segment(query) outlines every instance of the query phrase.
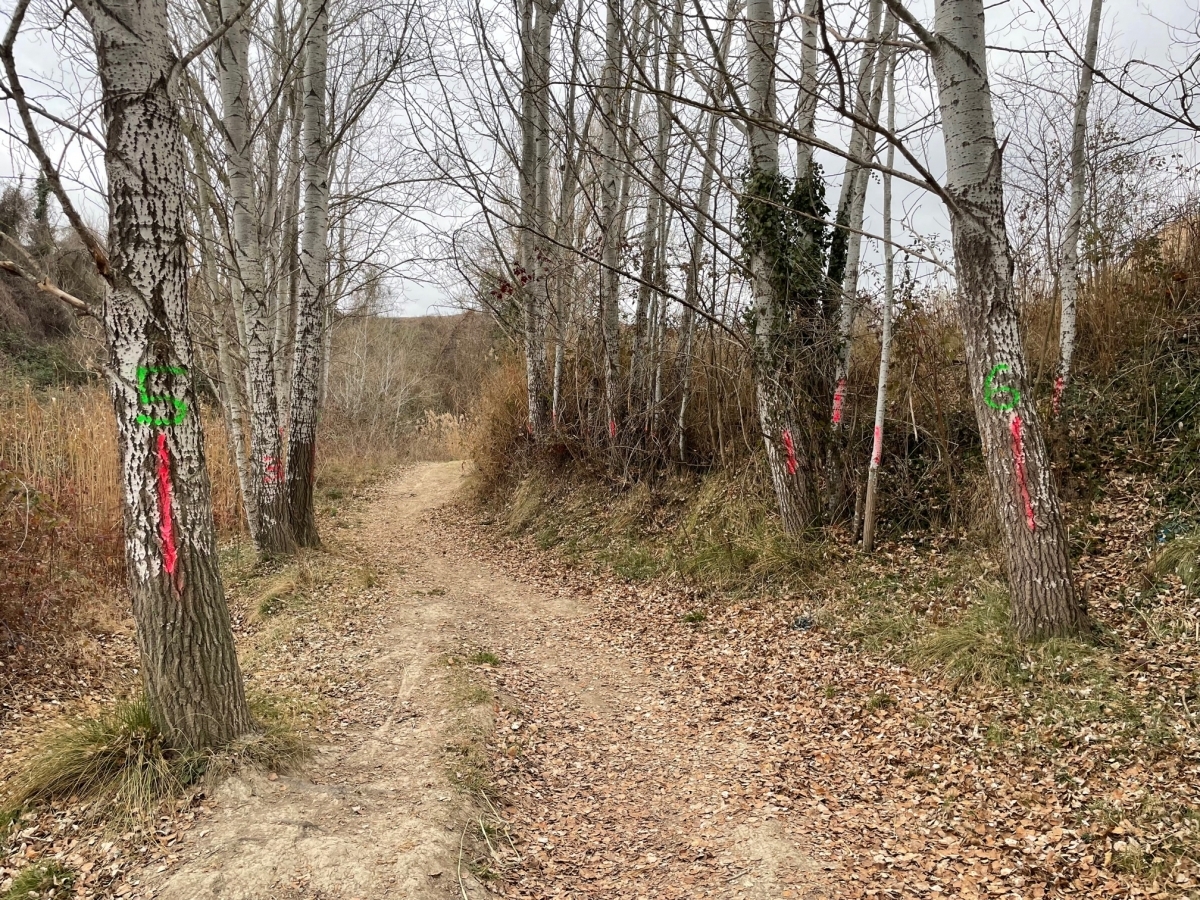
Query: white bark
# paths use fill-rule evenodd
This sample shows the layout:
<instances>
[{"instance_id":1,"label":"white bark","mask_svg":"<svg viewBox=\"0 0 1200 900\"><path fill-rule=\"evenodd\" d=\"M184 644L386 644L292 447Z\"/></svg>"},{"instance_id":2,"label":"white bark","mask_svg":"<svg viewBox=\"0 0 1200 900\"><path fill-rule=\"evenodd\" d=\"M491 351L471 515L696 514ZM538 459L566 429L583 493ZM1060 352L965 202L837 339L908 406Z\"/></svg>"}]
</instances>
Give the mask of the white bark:
<instances>
[{"instance_id":1,"label":"white bark","mask_svg":"<svg viewBox=\"0 0 1200 900\"><path fill-rule=\"evenodd\" d=\"M664 286L661 281L666 230L663 228L668 149L672 133L673 113L672 99L676 86L683 17L683 0L676 0L666 42L666 54L661 84L657 85L657 127L654 148L650 164L649 194L643 241L643 252L635 320L633 356L631 361L630 392L634 411L641 413L645 428L653 391L648 391L649 371L648 360L651 332L656 326L656 317L650 312L652 293L657 303L664 303L661 293ZM656 59L654 69L657 74L659 67Z\"/></svg>"},{"instance_id":2,"label":"white bark","mask_svg":"<svg viewBox=\"0 0 1200 900\"><path fill-rule=\"evenodd\" d=\"M188 323L188 258L186 244L187 163L184 138L170 75L175 63L165 0L84 0L79 4L93 31L102 92L109 199L108 284L103 313L112 396L117 422L127 569L147 700L158 724L178 747L215 747L251 729L217 558L209 482L203 451L198 399L191 375L192 349Z\"/></svg>"},{"instance_id":3,"label":"white bark","mask_svg":"<svg viewBox=\"0 0 1200 900\"><path fill-rule=\"evenodd\" d=\"M721 117L712 112L709 118L703 153L702 171L697 200L695 223L689 246L689 262L687 267L684 293L685 305L682 316L680 403L676 421L677 445L680 462L686 462L686 415L690 398L693 354L696 320L696 310L700 302L699 282L705 239L705 231L710 223L709 212L711 206L716 172L716 156ZM732 39L734 19L740 0L729 0L719 46L719 58L728 59ZM718 76L710 93L713 105L719 107L725 98L726 81Z\"/></svg>"},{"instance_id":4,"label":"white bark","mask_svg":"<svg viewBox=\"0 0 1200 900\"><path fill-rule=\"evenodd\" d=\"M874 155L875 131L856 124L851 141L851 156L847 160L839 206L837 225L846 227L845 236L846 249L845 270L840 288L839 324L837 338L837 367L835 373L835 394L831 419L835 432L839 430L842 420L851 349L851 334L857 303L857 292L861 255L861 236L870 171L869 166ZM885 77L893 48L869 44L864 49L864 93L859 99L858 116L877 123L883 97ZM876 31L868 36L872 41L886 41L893 35L895 20L889 13L882 31ZM872 57L868 66L868 53Z\"/></svg>"},{"instance_id":5,"label":"white bark","mask_svg":"<svg viewBox=\"0 0 1200 900\"><path fill-rule=\"evenodd\" d=\"M1063 395L1069 382L1076 337L1076 310L1079 287L1078 260L1078 248L1084 204L1086 171L1085 158L1088 110L1097 50L1103 0L1092 0L1089 17L1082 71L1075 105L1071 154L1071 175L1070 208L1065 232L1060 281L1061 287L1060 347L1058 370L1053 392L1052 405L1053 415L1058 415Z\"/></svg>"},{"instance_id":6,"label":"white bark","mask_svg":"<svg viewBox=\"0 0 1200 900\"><path fill-rule=\"evenodd\" d=\"M863 547L866 552L873 551L875 524L875 516L879 471L882 459L888 379L892 346L892 323L894 292L894 263L895 251L892 245L892 181L890 171L894 166L895 146L889 142L886 155L883 176L883 211L884 295L881 334L881 348L871 456L869 466L864 518ZM896 59L893 53L887 68L888 131L895 134L895 77Z\"/></svg>"},{"instance_id":7,"label":"white bark","mask_svg":"<svg viewBox=\"0 0 1200 900\"><path fill-rule=\"evenodd\" d=\"M307 0L305 12L305 66L303 84L303 158L304 210L299 262L300 268L295 320L295 347L287 473L289 518L295 538L301 546L318 546L320 542L316 526L313 493L322 366L321 355L327 292L327 265L330 187L329 143L327 116L328 0Z\"/></svg>"},{"instance_id":8,"label":"white bark","mask_svg":"<svg viewBox=\"0 0 1200 900\"><path fill-rule=\"evenodd\" d=\"M622 0L607 0L606 11L605 59L600 90L600 108L602 135L600 170L600 210L602 237L599 308L602 341L605 427L610 443L615 444L618 435L619 371L619 282L618 271L621 241L618 155L620 151L620 85L622 54L621 38L622 16Z\"/></svg>"},{"instance_id":9,"label":"white bark","mask_svg":"<svg viewBox=\"0 0 1200 900\"><path fill-rule=\"evenodd\" d=\"M248 118L250 109L248 74L249 28L241 19L230 28L219 43L217 63L225 136L235 262L242 290L251 420L252 468L259 524L256 530L259 551L268 555L289 552L294 544L288 520L283 469L284 461L277 403L271 299L266 285L254 182L254 164ZM218 20L225 21L238 7L237 0L220 0Z\"/></svg>"},{"instance_id":10,"label":"white bark","mask_svg":"<svg viewBox=\"0 0 1200 900\"><path fill-rule=\"evenodd\" d=\"M956 265L957 298L969 379L986 460L992 497L1006 557L1014 628L1023 640L1088 631L1087 616L1074 591L1067 551L1066 531L1036 408L1031 397L1012 284L1012 261L1005 225L1000 148L997 144L986 65L984 8L982 0L936 0L935 34L929 40L937 80L947 166L946 184ZM995 389L995 378L1001 377L1000 400Z\"/></svg>"}]
</instances>

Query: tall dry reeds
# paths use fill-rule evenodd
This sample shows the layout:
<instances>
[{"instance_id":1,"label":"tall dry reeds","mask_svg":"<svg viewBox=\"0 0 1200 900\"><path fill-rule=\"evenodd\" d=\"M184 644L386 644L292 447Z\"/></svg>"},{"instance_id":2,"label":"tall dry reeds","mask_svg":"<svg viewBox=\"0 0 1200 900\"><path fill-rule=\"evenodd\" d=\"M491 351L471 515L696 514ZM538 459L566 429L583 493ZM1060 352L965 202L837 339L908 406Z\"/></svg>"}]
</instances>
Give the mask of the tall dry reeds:
<instances>
[{"instance_id":1,"label":"tall dry reeds","mask_svg":"<svg viewBox=\"0 0 1200 900\"><path fill-rule=\"evenodd\" d=\"M98 386L64 387L38 393L26 385L0 386L0 467L9 471L33 491L47 499L81 540L102 543L117 538L121 523L119 472L112 407L106 392ZM203 413L206 453L212 486L214 513L219 529L227 534L242 529L243 520L237 477L230 455L224 425L219 415Z\"/></svg>"}]
</instances>

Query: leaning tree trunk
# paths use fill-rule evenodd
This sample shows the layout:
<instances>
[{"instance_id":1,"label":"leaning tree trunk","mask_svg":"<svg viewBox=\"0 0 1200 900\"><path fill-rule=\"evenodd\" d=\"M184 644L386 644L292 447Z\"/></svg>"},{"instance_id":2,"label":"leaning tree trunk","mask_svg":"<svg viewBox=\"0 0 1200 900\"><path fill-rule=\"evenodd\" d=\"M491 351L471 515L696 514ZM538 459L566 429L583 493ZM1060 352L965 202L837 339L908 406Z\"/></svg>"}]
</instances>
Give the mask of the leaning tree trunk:
<instances>
[{"instance_id":1,"label":"leaning tree trunk","mask_svg":"<svg viewBox=\"0 0 1200 900\"><path fill-rule=\"evenodd\" d=\"M1013 262L1005 228L1001 150L997 143L986 66L984 0L936 0L935 35L929 37L939 95L947 165L946 183L958 282L956 294L970 384L985 455L991 492L1005 553L1011 596L1012 623L1021 640L1088 632L1088 617L1072 583L1065 526L1037 411L1028 388L1026 359L1018 328L1018 317L1012 283Z\"/></svg>"},{"instance_id":2,"label":"leaning tree trunk","mask_svg":"<svg viewBox=\"0 0 1200 900\"><path fill-rule=\"evenodd\" d=\"M322 334L327 282L327 245L330 195L328 134L326 118L327 18L327 0L307 0L303 113L303 154L304 210L300 252L300 273L296 306L295 349L291 398L291 420L286 477L289 518L296 542L305 547L320 546L313 499L320 391Z\"/></svg>"},{"instance_id":3,"label":"leaning tree trunk","mask_svg":"<svg viewBox=\"0 0 1200 900\"><path fill-rule=\"evenodd\" d=\"M220 42L217 60L228 166L235 260L242 285L251 429L252 469L256 495L255 510L259 520L255 532L259 551L267 556L290 552L294 546L285 491L283 449L277 402L271 301L265 281L262 247L257 227L252 144L247 118L249 113L248 58L249 28L241 19L230 28ZM220 19L226 19L239 8L235 0L219 0Z\"/></svg>"},{"instance_id":4,"label":"leaning tree trunk","mask_svg":"<svg viewBox=\"0 0 1200 900\"><path fill-rule=\"evenodd\" d=\"M1063 396L1069 381L1076 337L1076 309L1079 286L1078 267L1078 247L1084 202L1086 169L1085 162L1085 148L1088 109L1098 42L1098 36L1103 0L1092 0L1082 69L1074 113L1071 164L1070 210L1065 232L1060 282L1061 286L1060 347L1058 371L1052 396L1052 413L1057 418Z\"/></svg>"},{"instance_id":5,"label":"leaning tree trunk","mask_svg":"<svg viewBox=\"0 0 1200 900\"><path fill-rule=\"evenodd\" d=\"M863 540L863 549L868 553L873 550L879 473L882 457L888 380L892 346L892 325L894 290L894 248L892 244L892 170L894 163L894 145L888 142L883 176L883 207L884 305L882 314L881 347L872 447L865 501ZM895 134L895 79L896 57L892 53L887 66L888 131Z\"/></svg>"},{"instance_id":6,"label":"leaning tree trunk","mask_svg":"<svg viewBox=\"0 0 1200 900\"><path fill-rule=\"evenodd\" d=\"M165 0L82 0L95 39L106 133L105 161L109 192L109 236L110 268L103 315L119 447L127 569L147 699L154 718L172 743L194 749L218 746L252 729L219 570L209 482L204 459L198 399L191 374L192 350L188 324L188 255L186 246L187 160L179 112L170 87L174 59Z\"/></svg>"}]
</instances>

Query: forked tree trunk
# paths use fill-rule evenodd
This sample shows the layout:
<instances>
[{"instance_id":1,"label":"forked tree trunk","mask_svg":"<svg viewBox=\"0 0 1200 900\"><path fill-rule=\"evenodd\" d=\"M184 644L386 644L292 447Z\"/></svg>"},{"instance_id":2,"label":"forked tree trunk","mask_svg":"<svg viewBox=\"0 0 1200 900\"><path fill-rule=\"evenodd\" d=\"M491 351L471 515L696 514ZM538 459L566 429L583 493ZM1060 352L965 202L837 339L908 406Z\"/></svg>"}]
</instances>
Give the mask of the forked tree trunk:
<instances>
[{"instance_id":1,"label":"forked tree trunk","mask_svg":"<svg viewBox=\"0 0 1200 900\"><path fill-rule=\"evenodd\" d=\"M957 299L970 384L986 460L992 498L1006 556L1013 625L1021 640L1088 632L1090 623L1072 582L1064 521L1046 450L1040 419L1031 395L1012 284L1013 264L1005 227L1002 160L996 137L986 65L984 0L936 0L935 33L929 40L938 87L947 165L946 190L952 202L950 212L957 280Z\"/></svg>"},{"instance_id":2,"label":"forked tree trunk","mask_svg":"<svg viewBox=\"0 0 1200 900\"><path fill-rule=\"evenodd\" d=\"M894 248L892 244L892 182L890 173L894 164L894 145L889 142L883 171L883 211L884 295L881 336L881 350L871 456L869 465L864 514L863 549L868 553L873 551L879 471L882 459L887 390L892 344L892 321L894 290ZM894 53L888 61L887 72L888 131L895 134L895 92L894 87L896 60Z\"/></svg>"},{"instance_id":3,"label":"forked tree trunk","mask_svg":"<svg viewBox=\"0 0 1200 900\"><path fill-rule=\"evenodd\" d=\"M188 324L188 257L186 245L187 160L179 112L170 87L174 61L165 0L85 0L80 4L94 35L102 92L108 188L110 273L103 314L120 458L126 562L146 694L154 718L173 743L196 750L220 745L252 729L220 576L208 476L204 459L198 399L191 374L192 350Z\"/></svg>"},{"instance_id":4,"label":"forked tree trunk","mask_svg":"<svg viewBox=\"0 0 1200 900\"><path fill-rule=\"evenodd\" d=\"M1085 150L1089 101L1092 86L1103 0L1092 0L1079 87L1075 105L1071 154L1071 183L1069 215L1064 236L1061 277L1060 358L1052 398L1052 413L1057 418L1063 395L1069 383L1076 336L1076 309L1079 286L1078 265L1078 248L1085 192Z\"/></svg>"},{"instance_id":5,"label":"forked tree trunk","mask_svg":"<svg viewBox=\"0 0 1200 900\"><path fill-rule=\"evenodd\" d=\"M218 44L217 62L228 165L235 262L242 285L250 411L253 482L255 486L258 527L255 531L259 551L268 556L289 553L294 547L285 492L283 448L277 402L271 301L265 281L262 247L258 232L249 113L248 56L249 26L239 19ZM236 0L220 0L218 20L225 20L239 8Z\"/></svg>"},{"instance_id":6,"label":"forked tree trunk","mask_svg":"<svg viewBox=\"0 0 1200 900\"><path fill-rule=\"evenodd\" d=\"M326 73L328 53L327 0L307 0L305 18L305 64L303 88L303 156L304 210L300 252L300 274L296 305L295 350L291 396L291 420L286 477L289 517L294 537L302 547L320 546L313 500L321 374L322 329L327 290L327 247L330 191L328 133L326 117Z\"/></svg>"}]
</instances>

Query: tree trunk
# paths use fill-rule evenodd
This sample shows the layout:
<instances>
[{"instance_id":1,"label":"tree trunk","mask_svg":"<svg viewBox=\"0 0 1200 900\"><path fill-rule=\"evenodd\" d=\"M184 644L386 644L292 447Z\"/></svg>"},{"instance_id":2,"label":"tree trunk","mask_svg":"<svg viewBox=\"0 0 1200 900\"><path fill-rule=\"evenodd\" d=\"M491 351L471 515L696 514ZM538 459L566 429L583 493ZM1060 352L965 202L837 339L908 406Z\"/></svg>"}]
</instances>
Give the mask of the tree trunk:
<instances>
[{"instance_id":1,"label":"tree trunk","mask_svg":"<svg viewBox=\"0 0 1200 900\"><path fill-rule=\"evenodd\" d=\"M320 546L313 501L321 375L321 341L327 286L327 247L330 185L326 104L326 73L328 53L327 0L310 0L306 3L305 58L303 110L303 155L304 211L300 251L300 269L295 320L295 351L291 397L291 420L286 477L289 518L296 542L305 547Z\"/></svg>"},{"instance_id":2,"label":"tree trunk","mask_svg":"<svg viewBox=\"0 0 1200 900\"><path fill-rule=\"evenodd\" d=\"M192 350L188 324L188 257L186 245L187 160L180 116L170 89L174 61L165 0L85 0L80 4L94 35L102 92L108 186L110 271L103 315L120 459L127 570L147 699L154 718L174 745L196 749L218 746L252 729L219 570L209 482L204 460L198 399L191 376Z\"/></svg>"},{"instance_id":3,"label":"tree trunk","mask_svg":"<svg viewBox=\"0 0 1200 900\"><path fill-rule=\"evenodd\" d=\"M1012 258L1005 228L1002 161L996 139L986 61L983 0L937 0L931 50L938 87L948 173L946 182L957 276L957 301L966 354L967 370L985 455L992 496L1005 553L1011 596L1012 622L1019 637L1026 640L1088 632L1089 622L1072 583L1065 527L1035 404L1028 390L1027 370L1012 287Z\"/></svg>"},{"instance_id":4,"label":"tree trunk","mask_svg":"<svg viewBox=\"0 0 1200 900\"><path fill-rule=\"evenodd\" d=\"M1090 11L1083 64L1074 112L1071 164L1070 210L1065 232L1061 272L1060 359L1052 397L1052 413L1057 418L1063 395L1069 382L1076 335L1076 308L1079 286L1078 263L1078 247L1084 203L1086 170L1085 157L1088 107L1092 86L1103 0L1092 0Z\"/></svg>"},{"instance_id":5,"label":"tree trunk","mask_svg":"<svg viewBox=\"0 0 1200 900\"><path fill-rule=\"evenodd\" d=\"M816 476L807 444L795 418L795 402L788 372L793 366L793 330L784 313L785 297L780 296L778 248L775 235L754 233L743 237L750 240L749 265L752 296L753 361L759 417L770 472L784 530L795 533L803 530L818 517ZM745 202L773 206L783 202L776 189L778 181L778 135L773 126L776 120L775 69L775 21L773 0L748 0L746 33L748 121L750 160Z\"/></svg>"},{"instance_id":6,"label":"tree trunk","mask_svg":"<svg viewBox=\"0 0 1200 900\"><path fill-rule=\"evenodd\" d=\"M219 395L234 459L247 526L253 537L259 521L254 509L255 495L251 485L244 428L243 392L245 383L244 367L229 346L228 327L233 301L222 290L214 259L217 246L210 219L213 202L210 185L212 184L207 152L194 125L189 125L186 131L191 147L198 201L194 213L199 232L199 251L203 280L206 286L217 347L217 362L220 379Z\"/></svg>"},{"instance_id":7,"label":"tree trunk","mask_svg":"<svg viewBox=\"0 0 1200 900\"><path fill-rule=\"evenodd\" d=\"M894 290L894 249L892 245L892 182L890 172L894 164L894 146L889 141L883 176L883 210L884 304L882 318L881 349L871 457L869 464L864 516L863 549L871 553L874 545L875 515L879 471L882 455L885 422L887 387L892 345L892 321ZM892 53L887 69L888 130L895 134L895 92L894 88L896 57Z\"/></svg>"},{"instance_id":8,"label":"tree trunk","mask_svg":"<svg viewBox=\"0 0 1200 900\"><path fill-rule=\"evenodd\" d=\"M713 112L709 118L703 153L701 178L698 192L695 224L689 246L689 260L686 275L684 293L685 304L681 326L682 333L680 401L677 417L677 446L680 462L686 462L686 442L685 419L691 391L692 363L697 309L700 301L699 281L705 238L705 231L710 222L709 217L716 171L716 157L721 118ZM719 52L722 59L728 58L732 37L737 0L732 0L727 8L725 21L719 45ZM724 101L725 80L718 77L711 93L713 106L719 106Z\"/></svg>"},{"instance_id":9,"label":"tree trunk","mask_svg":"<svg viewBox=\"0 0 1200 900\"><path fill-rule=\"evenodd\" d=\"M600 187L600 207L602 239L599 302L603 364L605 432L611 445L615 446L618 434L619 406L619 269L621 235L619 207L618 156L620 149L620 80L622 57L621 37L622 15L622 0L607 0L607 16L605 42L605 59L600 90L600 110L603 131L602 135Z\"/></svg>"},{"instance_id":10,"label":"tree trunk","mask_svg":"<svg viewBox=\"0 0 1200 900\"><path fill-rule=\"evenodd\" d=\"M849 457L846 430L842 429L852 348L852 328L858 305L857 299L865 205L876 135L873 130L861 127L861 139L855 145L860 156L847 160L837 228L846 236L845 269L841 286L831 418L832 433L826 470L829 483L827 501L831 521L843 515L847 500L847 481L858 481L854 474L857 467ZM869 121L877 122L883 98L885 77L893 51L892 47L880 45L876 51L865 115ZM882 30L875 35L881 41L887 41L893 35L895 20L889 12ZM857 534L857 520L852 531Z\"/></svg>"},{"instance_id":11,"label":"tree trunk","mask_svg":"<svg viewBox=\"0 0 1200 900\"><path fill-rule=\"evenodd\" d=\"M856 144L857 155L847 161L842 194L839 203L838 227L846 234L845 270L841 285L837 356L838 362L834 380L836 389L831 419L835 432L840 430L851 352L852 327L857 305L857 291L861 259L862 232L871 161L874 155L875 131L863 127L861 138ZM886 74L894 51L891 46L880 46L877 51L870 92L863 113L870 121L877 122L882 104ZM881 41L888 41L893 35L895 20L889 13L882 31L875 36Z\"/></svg>"},{"instance_id":12,"label":"tree trunk","mask_svg":"<svg viewBox=\"0 0 1200 900\"><path fill-rule=\"evenodd\" d=\"M217 61L228 164L235 262L242 286L251 422L252 471L256 494L255 508L259 521L256 533L259 552L269 556L288 553L295 547L289 523L284 480L282 439L277 403L271 300L266 286L261 243L257 228L252 149L249 131L248 24L239 19L218 43ZM227 19L238 7L236 0L219 0L219 20Z\"/></svg>"},{"instance_id":13,"label":"tree trunk","mask_svg":"<svg viewBox=\"0 0 1200 900\"><path fill-rule=\"evenodd\" d=\"M859 170L856 161L862 157L862 149L867 137L867 129L858 124L853 124L847 151L847 159L828 259L828 278L832 291L841 285L844 278L849 234L845 227L848 222L855 184ZM869 0L867 29L860 59L853 99L856 115L860 118L867 118L871 80L874 61L878 52L878 37L882 14L882 0Z\"/></svg>"}]
</instances>

